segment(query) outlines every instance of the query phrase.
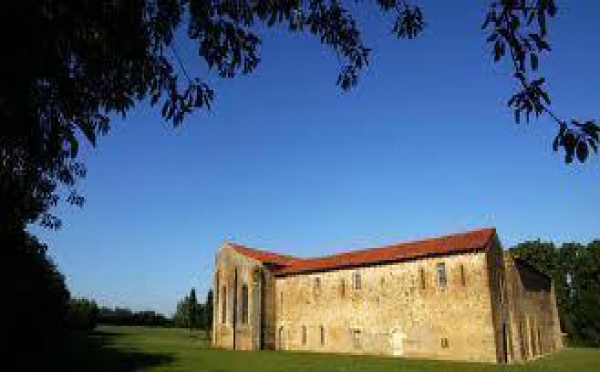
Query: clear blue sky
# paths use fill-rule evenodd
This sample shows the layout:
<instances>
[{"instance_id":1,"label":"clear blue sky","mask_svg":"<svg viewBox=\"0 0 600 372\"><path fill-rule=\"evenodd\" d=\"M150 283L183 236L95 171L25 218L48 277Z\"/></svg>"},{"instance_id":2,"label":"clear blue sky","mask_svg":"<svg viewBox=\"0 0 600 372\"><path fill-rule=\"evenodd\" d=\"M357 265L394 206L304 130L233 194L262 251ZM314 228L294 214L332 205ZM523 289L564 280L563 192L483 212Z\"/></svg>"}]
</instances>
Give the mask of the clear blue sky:
<instances>
[{"instance_id":1,"label":"clear blue sky","mask_svg":"<svg viewBox=\"0 0 600 372\"><path fill-rule=\"evenodd\" d=\"M365 40L373 49L372 62L356 89L344 94L334 85L338 67L336 58L311 37L275 32L265 34L261 65L253 76L214 83L217 94L212 112L191 116L180 129L168 128L155 110L142 103L124 119L115 119L112 133L101 140L98 148L85 154L89 177L80 186L88 201L82 210L65 206L57 208L65 224L58 233L33 229L47 242L74 295L92 297L102 304L172 312L178 299L194 285L203 297L210 285L216 249L226 238L252 246L303 256L318 255L495 225L505 247L526 239L585 242L600 236L600 160L597 155L583 165L564 165L561 155L550 151L555 128L548 119L517 127L505 103L513 88L506 68L492 65L480 27L485 9L480 1L461 2L453 9L433 1L423 2L429 25L422 39L400 42L389 35L389 27L376 12L364 14ZM600 50L597 38L598 1L558 2L566 7L552 26L554 52L542 61L558 114L600 118ZM199 71L190 57L194 51L183 49L191 71Z\"/></svg>"}]
</instances>

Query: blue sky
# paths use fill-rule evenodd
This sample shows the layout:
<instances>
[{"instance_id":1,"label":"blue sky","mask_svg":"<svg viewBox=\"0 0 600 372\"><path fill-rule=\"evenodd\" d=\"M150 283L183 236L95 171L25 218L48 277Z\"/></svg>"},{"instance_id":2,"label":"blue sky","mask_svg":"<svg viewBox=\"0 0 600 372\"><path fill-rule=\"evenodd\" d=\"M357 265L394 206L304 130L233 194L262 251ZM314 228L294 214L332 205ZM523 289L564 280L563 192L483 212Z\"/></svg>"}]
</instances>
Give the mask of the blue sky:
<instances>
[{"instance_id":1,"label":"blue sky","mask_svg":"<svg viewBox=\"0 0 600 372\"><path fill-rule=\"evenodd\" d=\"M274 31L265 33L261 64L254 75L226 81L212 79L217 95L212 111L190 116L183 126L174 130L161 119L157 110L142 102L124 119L114 119L112 132L84 155L89 175L80 186L88 201L82 210L62 205L56 210L63 218L63 228L58 232L33 229L49 246L74 295L96 298L101 304L173 312L177 300L193 286L204 296L210 284L216 249L225 240L301 256L319 255L466 230L486 226L495 226L505 247L527 239L586 242L600 236L600 164L597 155L583 165L567 165L549 148L556 128L546 119L517 127L505 103L513 88L506 67L492 65L480 26L485 10L481 2L471 1L452 8L430 1L422 2L429 25L422 38L410 41L394 39L389 33L391 25L374 12L361 15L365 42L374 49L370 66L355 89L344 94L334 85L338 67L336 58L311 37ZM600 50L596 36L599 4L592 0L569 4L552 25L553 53L542 60L542 69L549 82L557 113L600 119ZM184 57L191 71L201 73L192 57L194 52L182 43Z\"/></svg>"}]
</instances>

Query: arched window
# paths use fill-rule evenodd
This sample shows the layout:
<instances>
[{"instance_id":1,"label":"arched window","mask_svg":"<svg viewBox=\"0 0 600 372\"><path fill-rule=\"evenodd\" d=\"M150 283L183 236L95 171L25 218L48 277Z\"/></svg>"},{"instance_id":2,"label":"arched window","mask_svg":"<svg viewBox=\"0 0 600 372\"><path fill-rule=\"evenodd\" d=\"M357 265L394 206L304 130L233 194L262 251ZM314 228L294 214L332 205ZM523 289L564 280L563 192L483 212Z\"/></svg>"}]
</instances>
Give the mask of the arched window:
<instances>
[{"instance_id":1,"label":"arched window","mask_svg":"<svg viewBox=\"0 0 600 372\"><path fill-rule=\"evenodd\" d=\"M222 287L221 304L221 323L225 324L226 322L226 318L227 304L226 306L227 298L227 291L225 286Z\"/></svg>"},{"instance_id":2,"label":"arched window","mask_svg":"<svg viewBox=\"0 0 600 372\"><path fill-rule=\"evenodd\" d=\"M247 324L248 322L248 286L245 284L242 285L241 296L241 313L242 323Z\"/></svg>"}]
</instances>

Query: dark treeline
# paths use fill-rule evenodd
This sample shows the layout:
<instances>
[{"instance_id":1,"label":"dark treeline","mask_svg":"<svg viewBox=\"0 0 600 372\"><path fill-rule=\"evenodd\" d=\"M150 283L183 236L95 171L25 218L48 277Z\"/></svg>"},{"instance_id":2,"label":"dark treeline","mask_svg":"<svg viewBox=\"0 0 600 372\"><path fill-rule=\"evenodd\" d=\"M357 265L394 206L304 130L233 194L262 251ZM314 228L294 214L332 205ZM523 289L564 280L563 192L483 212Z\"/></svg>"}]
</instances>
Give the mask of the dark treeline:
<instances>
[{"instance_id":1,"label":"dark treeline","mask_svg":"<svg viewBox=\"0 0 600 372\"><path fill-rule=\"evenodd\" d=\"M173 321L163 314L151 310L139 311L133 311L127 308L114 307L116 308L101 307L98 312L98 323L102 324L117 325L148 326L173 326Z\"/></svg>"},{"instance_id":2,"label":"dark treeline","mask_svg":"<svg viewBox=\"0 0 600 372\"><path fill-rule=\"evenodd\" d=\"M550 275L553 280L562 331L567 334L569 346L600 346L600 240L595 240L586 245L577 243L566 243L559 246L551 242L538 241L529 241L519 244L510 250L511 254L526 260L542 271Z\"/></svg>"},{"instance_id":3,"label":"dark treeline","mask_svg":"<svg viewBox=\"0 0 600 372\"><path fill-rule=\"evenodd\" d=\"M94 300L83 298L75 298L70 300L68 304L68 322L72 329L87 331L91 331L99 324L114 325L137 326L176 327L209 331L212 326L212 290L209 290L205 303L199 303L196 297L195 289L192 289L189 295L178 302L176 311L173 317L168 317L163 314L152 310L136 311L123 307L100 307Z\"/></svg>"}]
</instances>

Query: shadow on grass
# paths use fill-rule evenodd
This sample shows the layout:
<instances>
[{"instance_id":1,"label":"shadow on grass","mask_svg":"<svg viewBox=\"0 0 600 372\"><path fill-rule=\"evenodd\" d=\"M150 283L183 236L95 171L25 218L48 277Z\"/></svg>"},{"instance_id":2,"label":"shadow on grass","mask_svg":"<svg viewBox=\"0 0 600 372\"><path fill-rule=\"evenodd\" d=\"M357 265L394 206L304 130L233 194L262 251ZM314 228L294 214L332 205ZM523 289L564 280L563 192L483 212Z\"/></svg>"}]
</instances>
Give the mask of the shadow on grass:
<instances>
[{"instance_id":1,"label":"shadow on grass","mask_svg":"<svg viewBox=\"0 0 600 372\"><path fill-rule=\"evenodd\" d=\"M116 338L123 337L123 335L118 333L103 331L95 331L88 336L82 335L78 337L72 348L70 355L64 364L64 370L69 371L117 371L121 372L140 371L153 367L173 363L175 359L172 354L164 353L150 353L143 351L131 349L118 348L114 346Z\"/></svg>"}]
</instances>

